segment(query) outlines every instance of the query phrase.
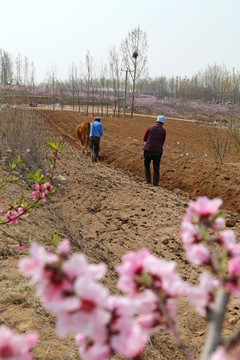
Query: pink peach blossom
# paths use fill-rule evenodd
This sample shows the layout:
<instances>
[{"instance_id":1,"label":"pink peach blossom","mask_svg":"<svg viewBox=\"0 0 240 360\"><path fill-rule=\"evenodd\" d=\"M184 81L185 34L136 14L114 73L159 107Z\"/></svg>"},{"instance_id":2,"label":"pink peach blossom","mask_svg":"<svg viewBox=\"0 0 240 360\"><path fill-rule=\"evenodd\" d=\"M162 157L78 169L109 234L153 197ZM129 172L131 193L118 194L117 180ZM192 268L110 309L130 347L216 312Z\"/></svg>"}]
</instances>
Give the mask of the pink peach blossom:
<instances>
[{"instance_id":1,"label":"pink peach blossom","mask_svg":"<svg viewBox=\"0 0 240 360\"><path fill-rule=\"evenodd\" d=\"M19 252L27 248L27 245L23 244L24 245L20 245L18 248L18 250Z\"/></svg>"},{"instance_id":2,"label":"pink peach blossom","mask_svg":"<svg viewBox=\"0 0 240 360\"><path fill-rule=\"evenodd\" d=\"M216 214L223 202L221 199L215 199L211 200L206 197L200 197L194 202L190 202L189 205L189 209L194 213L200 218L206 218L204 219L211 217Z\"/></svg>"},{"instance_id":3,"label":"pink peach blossom","mask_svg":"<svg viewBox=\"0 0 240 360\"><path fill-rule=\"evenodd\" d=\"M136 276L142 274L144 260L148 257L150 253L148 249L141 249L141 250L135 253L134 252L130 252L124 255L122 259L122 261L123 261L121 265L116 266L115 270L121 275L118 282L118 288L123 291L129 293L133 293L138 291L138 284L136 281Z\"/></svg>"},{"instance_id":4,"label":"pink peach blossom","mask_svg":"<svg viewBox=\"0 0 240 360\"><path fill-rule=\"evenodd\" d=\"M0 359L19 360L33 360L29 352L30 348L38 343L38 337L36 333L29 333L24 335L20 335L16 334L10 329L3 325L0 328Z\"/></svg>"},{"instance_id":5,"label":"pink peach blossom","mask_svg":"<svg viewBox=\"0 0 240 360\"><path fill-rule=\"evenodd\" d=\"M204 272L199 275L200 284L197 286L190 286L189 284L187 297L188 297L190 303L194 306L196 310L200 315L205 316L206 314L206 310L209 306L209 308L213 305L214 301L213 291L219 288L219 281L212 278L208 272Z\"/></svg>"},{"instance_id":6,"label":"pink peach blossom","mask_svg":"<svg viewBox=\"0 0 240 360\"><path fill-rule=\"evenodd\" d=\"M224 347L220 346L219 346L214 353L210 356L209 360L240 360L240 353L236 353L234 354L227 351L226 350Z\"/></svg>"},{"instance_id":7,"label":"pink peach blossom","mask_svg":"<svg viewBox=\"0 0 240 360\"><path fill-rule=\"evenodd\" d=\"M184 248L188 259L190 263L192 263L196 265L200 265L209 264L210 260L210 255L208 250L201 244L196 244L198 245L189 246L185 246Z\"/></svg>"},{"instance_id":8,"label":"pink peach blossom","mask_svg":"<svg viewBox=\"0 0 240 360\"><path fill-rule=\"evenodd\" d=\"M226 286L231 293L237 296L239 296L240 294L240 256L238 255L239 256L235 256L229 260L227 270L228 275L230 276L230 281L229 279L226 283Z\"/></svg>"}]
</instances>

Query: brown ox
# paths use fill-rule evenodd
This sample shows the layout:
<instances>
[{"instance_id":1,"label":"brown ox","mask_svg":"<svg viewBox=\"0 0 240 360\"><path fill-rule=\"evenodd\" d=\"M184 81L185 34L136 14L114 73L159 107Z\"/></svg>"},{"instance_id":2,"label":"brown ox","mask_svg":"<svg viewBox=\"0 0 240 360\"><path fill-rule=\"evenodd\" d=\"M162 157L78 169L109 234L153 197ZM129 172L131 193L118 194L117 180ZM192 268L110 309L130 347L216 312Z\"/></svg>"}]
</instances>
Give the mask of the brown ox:
<instances>
[{"instance_id":1,"label":"brown ox","mask_svg":"<svg viewBox=\"0 0 240 360\"><path fill-rule=\"evenodd\" d=\"M84 153L84 152L88 153L89 149L88 150L89 144L90 124L90 122L88 121L84 121L86 122L82 122L77 126L76 131L77 136L80 142L82 147L81 148L81 152Z\"/></svg>"}]
</instances>

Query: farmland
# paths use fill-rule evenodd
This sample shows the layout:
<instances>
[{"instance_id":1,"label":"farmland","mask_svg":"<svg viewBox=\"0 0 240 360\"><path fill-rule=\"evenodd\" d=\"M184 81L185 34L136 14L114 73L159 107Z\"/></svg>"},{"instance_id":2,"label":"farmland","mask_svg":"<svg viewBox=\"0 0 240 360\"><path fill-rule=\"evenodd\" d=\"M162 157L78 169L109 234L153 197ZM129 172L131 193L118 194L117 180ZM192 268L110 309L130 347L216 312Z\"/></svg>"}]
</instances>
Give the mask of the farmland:
<instances>
[{"instance_id":1,"label":"farmland","mask_svg":"<svg viewBox=\"0 0 240 360\"><path fill-rule=\"evenodd\" d=\"M224 205L226 209L236 213L240 212L240 177L239 179L240 164L237 160L236 153L233 152L224 158L224 164L216 163L213 156L209 151L208 126L191 122L175 120L171 118L171 120L166 120L165 127L167 131L167 137L164 149L164 153L161 164L161 171L160 186L176 193L183 194L189 194L195 196L205 195L211 198L220 196L224 201ZM154 124L155 118L146 116L140 116L132 118L121 118L103 117L102 122L105 128L104 135L101 141L101 147L100 158L103 163L111 166L138 177L144 180L143 153L142 148L144 144L142 138L148 126ZM87 117L77 112L59 111L55 112L43 111L43 114L48 118L49 122L54 129L61 134L75 147L80 148L78 141L75 135L75 129L78 123L82 121L86 121Z\"/></svg>"},{"instance_id":2,"label":"farmland","mask_svg":"<svg viewBox=\"0 0 240 360\"><path fill-rule=\"evenodd\" d=\"M58 233L60 239L66 238L70 239L73 253L79 251L85 254L91 263L106 263L108 270L104 283L112 293L116 292L117 277L113 268L121 262L121 258L127 251L137 251L146 246L155 256L176 262L178 270L183 279L193 284L197 281L201 269L187 262L179 234L181 222L189 201L197 196L204 195L223 198L227 228L232 228L238 237L240 233L239 212L240 208L239 189L239 165L234 154L228 155L222 164L216 164L208 149L206 141L206 127L201 124L170 119L166 120L167 139L161 165L160 186L156 188L144 184L142 141L144 133L148 126L154 123L154 118L150 117L119 118L103 117L102 122L105 130L100 145L100 162L92 163L89 157L82 155L75 131L77 124L88 119L85 115L70 111L50 111L32 109L29 113L36 127L47 129L47 138L42 138L43 143L49 138L64 145L56 171L56 191L51 199L18 224L3 228L11 237L2 234L0 251L1 261L1 272L0 276L1 300L0 304L1 322L18 332L37 331L40 335L40 344L33 349L33 359L55 360L76 359L76 349L72 336L59 341L54 332L54 317L45 311L39 300L35 298L35 288L17 271L17 261L28 254L27 250L19 253L13 238L22 237L40 242L50 238L52 233ZM179 304L178 316L181 336L189 348L198 357L205 338L205 320L197 314L183 299ZM161 360L184 359L176 347L173 337L161 331L155 334L144 351L143 360ZM10 200L29 196L29 188L26 184L22 187L10 183L1 193L1 204L6 207ZM229 335L233 329L239 327L239 301L235 297L229 304L226 316L224 334ZM55 248L50 246L52 253Z\"/></svg>"}]
</instances>

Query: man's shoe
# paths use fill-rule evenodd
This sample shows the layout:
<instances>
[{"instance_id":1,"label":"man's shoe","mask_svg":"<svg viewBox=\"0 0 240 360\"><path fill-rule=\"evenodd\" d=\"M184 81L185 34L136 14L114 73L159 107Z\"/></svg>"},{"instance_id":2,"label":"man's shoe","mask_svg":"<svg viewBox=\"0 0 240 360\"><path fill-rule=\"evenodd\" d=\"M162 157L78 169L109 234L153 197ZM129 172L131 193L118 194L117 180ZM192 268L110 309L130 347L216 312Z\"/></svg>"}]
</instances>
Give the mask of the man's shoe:
<instances>
[{"instance_id":1,"label":"man's shoe","mask_svg":"<svg viewBox=\"0 0 240 360\"><path fill-rule=\"evenodd\" d=\"M144 184L152 185L151 184L151 182L149 182L145 181Z\"/></svg>"}]
</instances>

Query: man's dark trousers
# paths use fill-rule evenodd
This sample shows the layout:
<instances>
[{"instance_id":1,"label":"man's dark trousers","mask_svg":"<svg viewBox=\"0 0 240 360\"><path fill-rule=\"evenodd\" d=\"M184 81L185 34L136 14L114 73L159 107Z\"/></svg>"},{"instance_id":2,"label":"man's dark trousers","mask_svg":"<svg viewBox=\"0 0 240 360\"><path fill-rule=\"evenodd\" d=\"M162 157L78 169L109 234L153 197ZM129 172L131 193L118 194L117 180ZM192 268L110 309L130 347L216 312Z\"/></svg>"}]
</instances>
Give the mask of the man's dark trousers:
<instances>
[{"instance_id":1,"label":"man's dark trousers","mask_svg":"<svg viewBox=\"0 0 240 360\"><path fill-rule=\"evenodd\" d=\"M153 162L153 184L154 186L158 186L160 173L160 163L162 155L162 153L148 151L144 151L144 161L145 175L147 183L151 183L151 179L150 164L152 160Z\"/></svg>"},{"instance_id":2,"label":"man's dark trousers","mask_svg":"<svg viewBox=\"0 0 240 360\"><path fill-rule=\"evenodd\" d=\"M89 138L89 145L92 161L94 161L94 162L98 160L98 157L100 145L100 137L97 137L93 136Z\"/></svg>"}]
</instances>

